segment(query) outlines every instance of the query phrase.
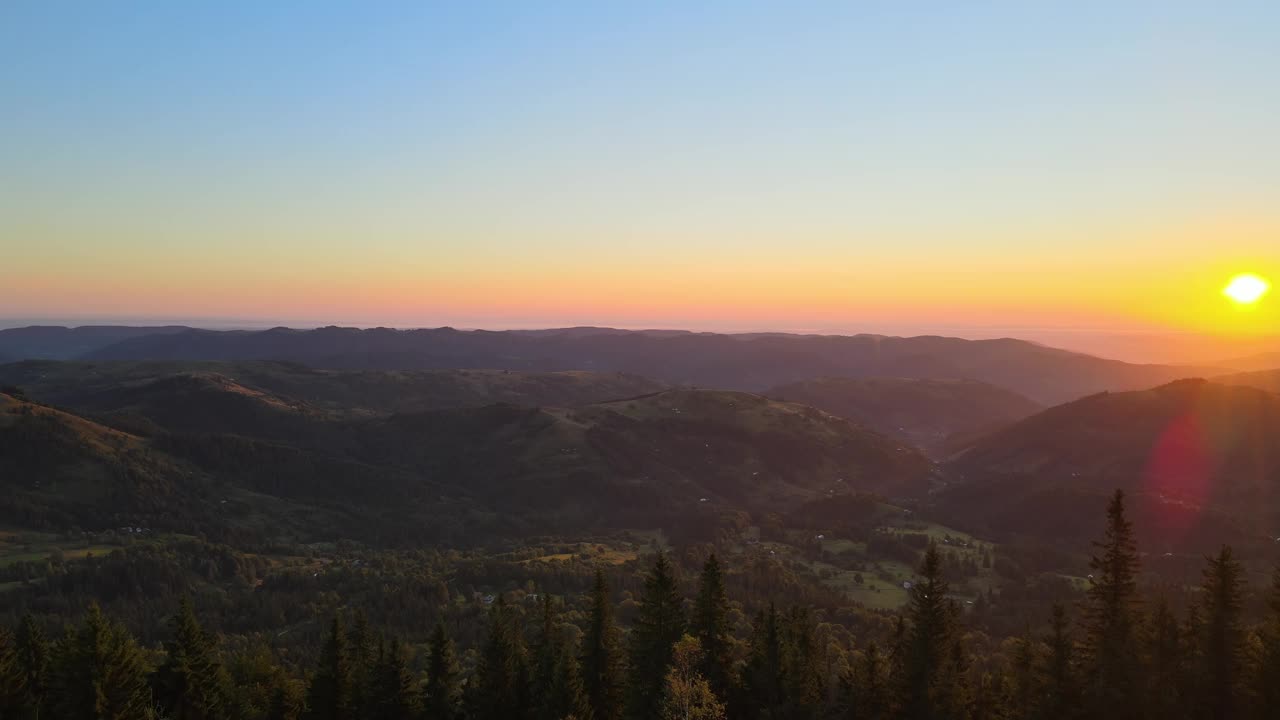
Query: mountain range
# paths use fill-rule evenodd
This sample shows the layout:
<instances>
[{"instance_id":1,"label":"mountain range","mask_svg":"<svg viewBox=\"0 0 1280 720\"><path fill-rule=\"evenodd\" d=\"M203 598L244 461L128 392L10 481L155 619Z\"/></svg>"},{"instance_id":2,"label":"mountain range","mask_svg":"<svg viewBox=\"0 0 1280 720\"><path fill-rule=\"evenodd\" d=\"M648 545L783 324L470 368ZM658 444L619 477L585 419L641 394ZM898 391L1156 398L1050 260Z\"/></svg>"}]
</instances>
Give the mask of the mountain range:
<instances>
[{"instance_id":1,"label":"mountain range","mask_svg":"<svg viewBox=\"0 0 1280 720\"><path fill-rule=\"evenodd\" d=\"M53 329L40 328L0 331L0 352L18 358L47 357L56 359L206 361L285 360L328 369L447 370L466 368L544 372L571 370L630 373L673 385L762 392L775 386L827 377L861 378L882 376L976 380L1000 386L1042 404L1055 404L1103 390L1141 389L1184 377L1222 374L1215 368L1134 364L1094 357L1013 339L973 340L933 336L897 337L878 335L829 336L762 333L735 335L670 331L629 331L604 328L580 328L540 331L461 331L448 328L408 330L327 327L313 330L216 331L185 328L115 328L116 337L102 328Z\"/></svg>"}]
</instances>

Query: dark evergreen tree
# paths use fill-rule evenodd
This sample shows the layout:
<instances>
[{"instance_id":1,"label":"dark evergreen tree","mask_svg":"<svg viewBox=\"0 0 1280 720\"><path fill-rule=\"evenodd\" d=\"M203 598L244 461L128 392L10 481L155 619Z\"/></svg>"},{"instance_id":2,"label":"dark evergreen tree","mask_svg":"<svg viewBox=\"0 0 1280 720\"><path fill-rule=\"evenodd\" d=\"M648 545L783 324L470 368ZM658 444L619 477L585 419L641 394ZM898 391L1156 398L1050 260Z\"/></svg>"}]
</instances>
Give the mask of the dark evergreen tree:
<instances>
[{"instance_id":1,"label":"dark evergreen tree","mask_svg":"<svg viewBox=\"0 0 1280 720\"><path fill-rule=\"evenodd\" d=\"M684 633L683 604L672 567L663 554L659 553L652 571L646 579L638 611L630 636L630 673L631 691L629 701L629 713L634 720L652 720L660 711L667 675L671 666L673 649Z\"/></svg>"},{"instance_id":2,"label":"dark evergreen tree","mask_svg":"<svg viewBox=\"0 0 1280 720\"><path fill-rule=\"evenodd\" d=\"M414 720L419 717L420 710L415 679L408 666L407 654L399 639L394 636L388 644L384 639L380 644L371 679L371 691L366 699L367 709L364 716L370 720Z\"/></svg>"},{"instance_id":3,"label":"dark evergreen tree","mask_svg":"<svg viewBox=\"0 0 1280 720\"><path fill-rule=\"evenodd\" d=\"M589 600L590 614L581 649L581 665L583 685L594 720L618 720L622 715L624 696L624 660L622 653L620 632L614 621L613 606L603 573L597 568Z\"/></svg>"},{"instance_id":4,"label":"dark evergreen tree","mask_svg":"<svg viewBox=\"0 0 1280 720\"><path fill-rule=\"evenodd\" d=\"M586 720L590 714L590 707L587 703L577 659L565 636L564 628L556 612L550 595L543 595L541 602L541 617L535 642L535 657L532 688L533 716L536 720L561 720L566 717Z\"/></svg>"},{"instance_id":5,"label":"dark evergreen tree","mask_svg":"<svg viewBox=\"0 0 1280 720\"><path fill-rule=\"evenodd\" d=\"M805 608L793 607L788 614L783 629L782 670L784 703L781 717L791 720L812 720L821 711L825 693L823 678L819 667L814 638L815 631L810 613Z\"/></svg>"},{"instance_id":6,"label":"dark evergreen tree","mask_svg":"<svg viewBox=\"0 0 1280 720\"><path fill-rule=\"evenodd\" d=\"M170 641L165 644L166 658L155 675L155 696L166 717L175 720L215 720L228 716L228 677L220 662L214 641L204 630L197 619L189 598L184 597L180 602L179 609L170 622Z\"/></svg>"},{"instance_id":7,"label":"dark evergreen tree","mask_svg":"<svg viewBox=\"0 0 1280 720\"><path fill-rule=\"evenodd\" d=\"M899 717L905 720L945 720L961 716L959 692L960 679L957 674L962 658L959 646L958 609L948 597L949 585L941 576L941 560L935 543L929 545L919 570L920 578L910 589L908 611L909 627L905 641L901 675L897 679L898 688L897 697Z\"/></svg>"},{"instance_id":8,"label":"dark evergreen tree","mask_svg":"<svg viewBox=\"0 0 1280 720\"><path fill-rule=\"evenodd\" d=\"M426 682L423 695L423 714L426 720L454 720L459 716L460 690L459 671L455 657L453 642L448 636L442 623L437 623L430 640Z\"/></svg>"},{"instance_id":9,"label":"dark evergreen tree","mask_svg":"<svg viewBox=\"0 0 1280 720\"><path fill-rule=\"evenodd\" d=\"M351 662L347 645L347 637L340 618L334 617L321 652L319 667L311 680L306 703L306 719L311 720L357 720L353 703L353 680Z\"/></svg>"},{"instance_id":10,"label":"dark evergreen tree","mask_svg":"<svg viewBox=\"0 0 1280 720\"><path fill-rule=\"evenodd\" d=\"M27 693L23 669L19 663L15 640L6 628L0 627L0 718L17 717L22 710Z\"/></svg>"},{"instance_id":11,"label":"dark evergreen tree","mask_svg":"<svg viewBox=\"0 0 1280 720\"><path fill-rule=\"evenodd\" d=\"M1075 649L1065 609L1062 605L1054 605L1050 622L1050 632L1047 638L1048 652L1040 668L1040 698L1036 716L1041 720L1073 720L1080 715L1080 691L1075 658Z\"/></svg>"},{"instance_id":12,"label":"dark evergreen tree","mask_svg":"<svg viewBox=\"0 0 1280 720\"><path fill-rule=\"evenodd\" d=\"M142 720L153 717L152 697L147 682L147 670L143 654L130 634L121 626L108 620L94 604L78 631L70 631L56 646L51 664L50 691L54 716L58 720Z\"/></svg>"},{"instance_id":13,"label":"dark evergreen tree","mask_svg":"<svg viewBox=\"0 0 1280 720\"><path fill-rule=\"evenodd\" d=\"M1267 598L1267 612L1258 634L1259 648L1258 661L1254 669L1252 680L1254 700L1254 717L1258 720L1269 720L1280 717L1280 567L1273 571L1272 583Z\"/></svg>"},{"instance_id":14,"label":"dark evergreen tree","mask_svg":"<svg viewBox=\"0 0 1280 720\"><path fill-rule=\"evenodd\" d=\"M717 557L712 553L704 565L690 623L690 634L699 641L701 649L701 663L698 670L719 697L726 697L732 684L731 674L733 667L731 610L725 589L723 574Z\"/></svg>"},{"instance_id":15,"label":"dark evergreen tree","mask_svg":"<svg viewBox=\"0 0 1280 720\"><path fill-rule=\"evenodd\" d=\"M1208 559L1202 587L1202 606L1203 624L1198 639L1195 717L1205 719L1240 716L1248 706L1243 702L1245 677L1244 662L1245 637L1241 619L1244 587L1243 568L1234 558L1230 547L1223 547L1217 556Z\"/></svg>"},{"instance_id":16,"label":"dark evergreen tree","mask_svg":"<svg viewBox=\"0 0 1280 720\"><path fill-rule=\"evenodd\" d=\"M14 638L17 663L22 675L23 694L17 711L14 716L20 720L34 719L43 716L48 717L47 702L47 691L49 680L49 660L50 648L43 631L32 615L26 614L22 619Z\"/></svg>"},{"instance_id":17,"label":"dark evergreen tree","mask_svg":"<svg viewBox=\"0 0 1280 720\"><path fill-rule=\"evenodd\" d=\"M470 699L471 712L469 720L520 720L528 717L530 710L528 657L516 614L500 595L491 609L488 636L484 644L476 671Z\"/></svg>"},{"instance_id":18,"label":"dark evergreen tree","mask_svg":"<svg viewBox=\"0 0 1280 720\"><path fill-rule=\"evenodd\" d=\"M351 709L357 718L368 717L374 681L374 666L377 659L377 644L366 613L363 609L357 609L353 615L346 644L351 684Z\"/></svg>"},{"instance_id":19,"label":"dark evergreen tree","mask_svg":"<svg viewBox=\"0 0 1280 720\"><path fill-rule=\"evenodd\" d=\"M1117 490L1109 504L1104 540L1094 544L1099 552L1090 561L1093 581L1088 591L1084 622L1084 710L1088 717L1135 720L1141 716L1142 687L1137 637L1137 576L1139 563L1131 523L1126 517L1123 491Z\"/></svg>"},{"instance_id":20,"label":"dark evergreen tree","mask_svg":"<svg viewBox=\"0 0 1280 720\"><path fill-rule=\"evenodd\" d=\"M785 698L783 631L776 607L771 603L768 609L757 614L752 626L747 663L743 670L741 681L743 687L736 715L744 717L775 718L781 714Z\"/></svg>"},{"instance_id":21,"label":"dark evergreen tree","mask_svg":"<svg viewBox=\"0 0 1280 720\"><path fill-rule=\"evenodd\" d=\"M1177 720L1188 716L1188 683L1190 679L1186 672L1187 647L1182 627L1170 609L1166 601L1162 599L1154 605L1146 630L1146 697L1145 704L1148 716Z\"/></svg>"}]
</instances>

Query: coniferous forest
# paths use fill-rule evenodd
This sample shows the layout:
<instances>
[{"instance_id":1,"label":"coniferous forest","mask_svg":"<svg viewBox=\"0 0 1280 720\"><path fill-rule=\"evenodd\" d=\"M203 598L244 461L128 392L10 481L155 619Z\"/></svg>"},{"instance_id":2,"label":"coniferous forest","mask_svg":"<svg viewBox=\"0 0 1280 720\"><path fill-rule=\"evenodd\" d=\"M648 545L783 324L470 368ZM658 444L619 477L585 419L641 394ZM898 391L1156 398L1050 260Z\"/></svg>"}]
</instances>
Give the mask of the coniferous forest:
<instances>
[{"instance_id":1,"label":"coniferous forest","mask_svg":"<svg viewBox=\"0 0 1280 720\"><path fill-rule=\"evenodd\" d=\"M1107 506L1105 532L1093 547L1088 588L1075 602L1038 607L1020 631L1001 637L989 634L983 608L960 604L952 593L938 544L927 546L902 612L849 616L814 602L744 590L751 581L710 553L692 573L663 552L653 553L622 604L605 568L597 568L579 592L507 591L435 613L435 622L374 622L357 601L317 623L316 650L303 658L282 651L271 635L225 635L184 595L147 642L93 603L65 626L30 611L0 633L0 716L7 720L264 719L341 720L531 720L664 718L982 720L1277 718L1280 709L1280 570L1266 587L1248 587L1245 570L1227 546L1204 562L1201 582L1175 606L1168 589L1144 583L1141 556L1121 491ZM996 596L985 601L995 607L1022 600ZM389 619L401 610L379 609L378 616Z\"/></svg>"}]
</instances>

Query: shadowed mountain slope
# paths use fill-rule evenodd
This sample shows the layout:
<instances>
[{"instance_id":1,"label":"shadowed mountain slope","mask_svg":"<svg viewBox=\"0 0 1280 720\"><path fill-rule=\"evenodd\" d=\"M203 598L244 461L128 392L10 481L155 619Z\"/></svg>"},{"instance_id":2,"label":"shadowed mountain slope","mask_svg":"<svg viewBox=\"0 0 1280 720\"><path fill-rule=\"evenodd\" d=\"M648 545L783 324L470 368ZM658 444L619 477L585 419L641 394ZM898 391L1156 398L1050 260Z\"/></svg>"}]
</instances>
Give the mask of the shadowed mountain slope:
<instances>
[{"instance_id":1,"label":"shadowed mountain slope","mask_svg":"<svg viewBox=\"0 0 1280 720\"><path fill-rule=\"evenodd\" d=\"M865 425L924 449L936 457L944 455L949 443L959 438L971 439L977 435L1000 428L1042 410L1042 406L1014 392L981 381L884 377L880 378L826 378L779 386L767 392L767 396L806 404Z\"/></svg>"}]
</instances>

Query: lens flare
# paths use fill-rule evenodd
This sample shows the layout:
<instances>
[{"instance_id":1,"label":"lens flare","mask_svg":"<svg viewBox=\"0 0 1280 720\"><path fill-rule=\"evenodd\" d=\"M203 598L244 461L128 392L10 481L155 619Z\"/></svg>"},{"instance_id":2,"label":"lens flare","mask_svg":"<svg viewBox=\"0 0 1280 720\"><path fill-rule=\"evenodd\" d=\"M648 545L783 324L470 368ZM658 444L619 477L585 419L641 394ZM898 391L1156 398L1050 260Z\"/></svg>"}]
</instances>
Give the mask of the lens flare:
<instances>
[{"instance_id":1,"label":"lens flare","mask_svg":"<svg viewBox=\"0 0 1280 720\"><path fill-rule=\"evenodd\" d=\"M1270 289L1270 283L1265 279L1255 274L1248 273L1235 276L1223 290L1223 294L1239 304L1246 305L1258 302Z\"/></svg>"}]
</instances>

